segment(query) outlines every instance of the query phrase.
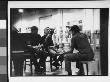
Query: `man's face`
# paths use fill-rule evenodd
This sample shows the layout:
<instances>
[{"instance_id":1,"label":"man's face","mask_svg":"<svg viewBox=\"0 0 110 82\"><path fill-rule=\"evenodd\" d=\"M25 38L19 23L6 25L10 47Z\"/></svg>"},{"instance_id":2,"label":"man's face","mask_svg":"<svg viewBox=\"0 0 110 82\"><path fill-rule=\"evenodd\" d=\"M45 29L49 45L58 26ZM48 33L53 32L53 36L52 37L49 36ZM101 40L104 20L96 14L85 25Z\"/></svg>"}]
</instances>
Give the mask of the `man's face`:
<instances>
[{"instance_id":1,"label":"man's face","mask_svg":"<svg viewBox=\"0 0 110 82\"><path fill-rule=\"evenodd\" d=\"M74 35L74 31L70 31L69 30L70 34Z\"/></svg>"},{"instance_id":2,"label":"man's face","mask_svg":"<svg viewBox=\"0 0 110 82\"><path fill-rule=\"evenodd\" d=\"M44 34L48 34L49 33L49 29L44 29Z\"/></svg>"}]
</instances>

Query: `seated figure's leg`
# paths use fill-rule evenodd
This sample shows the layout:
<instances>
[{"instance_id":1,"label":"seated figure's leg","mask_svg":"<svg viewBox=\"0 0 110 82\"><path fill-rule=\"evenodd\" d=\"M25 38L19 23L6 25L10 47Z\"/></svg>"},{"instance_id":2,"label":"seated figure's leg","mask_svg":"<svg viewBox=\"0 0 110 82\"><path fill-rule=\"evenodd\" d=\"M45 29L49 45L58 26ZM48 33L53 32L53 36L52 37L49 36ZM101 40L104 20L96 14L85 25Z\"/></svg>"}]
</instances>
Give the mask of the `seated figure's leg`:
<instances>
[{"instance_id":1,"label":"seated figure's leg","mask_svg":"<svg viewBox=\"0 0 110 82\"><path fill-rule=\"evenodd\" d=\"M83 64L80 62L76 62L76 67L79 69L78 74L79 75L84 75L84 71Z\"/></svg>"},{"instance_id":2,"label":"seated figure's leg","mask_svg":"<svg viewBox=\"0 0 110 82\"><path fill-rule=\"evenodd\" d=\"M58 62L59 61L63 62L64 58L64 55L60 55L58 58Z\"/></svg>"},{"instance_id":3,"label":"seated figure's leg","mask_svg":"<svg viewBox=\"0 0 110 82\"><path fill-rule=\"evenodd\" d=\"M37 61L38 57L39 59L38 55L36 56L35 52L36 54L36 50L32 49L30 49L30 51L33 56L31 60L33 62L35 69L35 71L38 71L40 67L38 62Z\"/></svg>"},{"instance_id":4,"label":"seated figure's leg","mask_svg":"<svg viewBox=\"0 0 110 82\"><path fill-rule=\"evenodd\" d=\"M43 51L40 51L39 54L39 59L40 57L39 63L41 71L44 72L46 71L46 64L45 64L47 56L47 53Z\"/></svg>"},{"instance_id":5,"label":"seated figure's leg","mask_svg":"<svg viewBox=\"0 0 110 82\"><path fill-rule=\"evenodd\" d=\"M59 62L58 58L57 60L57 55L53 56L53 61L52 65L56 67L56 69L58 69L60 65Z\"/></svg>"},{"instance_id":6,"label":"seated figure's leg","mask_svg":"<svg viewBox=\"0 0 110 82\"><path fill-rule=\"evenodd\" d=\"M38 58L34 57L30 60L33 62L35 69L35 71L40 69L38 68L40 67L38 61L37 63L37 59Z\"/></svg>"},{"instance_id":7,"label":"seated figure's leg","mask_svg":"<svg viewBox=\"0 0 110 82\"><path fill-rule=\"evenodd\" d=\"M71 53L69 54L65 54L65 58L64 56L65 60L65 71L69 72L68 73L68 75L72 75L71 64L72 59L73 61L74 56L75 55Z\"/></svg>"},{"instance_id":8,"label":"seated figure's leg","mask_svg":"<svg viewBox=\"0 0 110 82\"><path fill-rule=\"evenodd\" d=\"M80 55L79 57L78 53L68 53L70 54L65 54L65 58L64 56L65 62L65 70L69 73L67 74L72 74L71 67L71 61L78 61L80 59Z\"/></svg>"}]
</instances>

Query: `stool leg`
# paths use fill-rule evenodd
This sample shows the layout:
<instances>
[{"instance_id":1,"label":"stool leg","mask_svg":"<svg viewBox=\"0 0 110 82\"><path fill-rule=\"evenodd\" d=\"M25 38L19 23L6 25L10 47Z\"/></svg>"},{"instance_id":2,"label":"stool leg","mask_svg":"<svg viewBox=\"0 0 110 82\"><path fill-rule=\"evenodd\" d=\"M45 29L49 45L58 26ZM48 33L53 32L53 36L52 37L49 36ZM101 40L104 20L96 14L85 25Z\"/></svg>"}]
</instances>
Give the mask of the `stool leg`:
<instances>
[{"instance_id":1,"label":"stool leg","mask_svg":"<svg viewBox=\"0 0 110 82\"><path fill-rule=\"evenodd\" d=\"M46 62L45 62L45 65L44 68L46 73ZM46 60L45 60L46 61Z\"/></svg>"},{"instance_id":2,"label":"stool leg","mask_svg":"<svg viewBox=\"0 0 110 82\"><path fill-rule=\"evenodd\" d=\"M10 68L10 74L12 77L12 61L11 59Z\"/></svg>"},{"instance_id":3,"label":"stool leg","mask_svg":"<svg viewBox=\"0 0 110 82\"><path fill-rule=\"evenodd\" d=\"M88 64L86 64L87 76L88 74Z\"/></svg>"},{"instance_id":4,"label":"stool leg","mask_svg":"<svg viewBox=\"0 0 110 82\"><path fill-rule=\"evenodd\" d=\"M62 68L62 60L61 62L61 70Z\"/></svg>"},{"instance_id":5,"label":"stool leg","mask_svg":"<svg viewBox=\"0 0 110 82\"><path fill-rule=\"evenodd\" d=\"M97 61L98 63L98 76L100 72L99 70L100 70L99 60Z\"/></svg>"},{"instance_id":6,"label":"stool leg","mask_svg":"<svg viewBox=\"0 0 110 82\"><path fill-rule=\"evenodd\" d=\"M26 68L26 60L23 62L25 62L24 69L25 72Z\"/></svg>"},{"instance_id":7,"label":"stool leg","mask_svg":"<svg viewBox=\"0 0 110 82\"><path fill-rule=\"evenodd\" d=\"M30 64L31 76L32 74L32 60L30 58Z\"/></svg>"},{"instance_id":8,"label":"stool leg","mask_svg":"<svg viewBox=\"0 0 110 82\"><path fill-rule=\"evenodd\" d=\"M52 71L52 57L50 55L50 63L51 73Z\"/></svg>"}]
</instances>

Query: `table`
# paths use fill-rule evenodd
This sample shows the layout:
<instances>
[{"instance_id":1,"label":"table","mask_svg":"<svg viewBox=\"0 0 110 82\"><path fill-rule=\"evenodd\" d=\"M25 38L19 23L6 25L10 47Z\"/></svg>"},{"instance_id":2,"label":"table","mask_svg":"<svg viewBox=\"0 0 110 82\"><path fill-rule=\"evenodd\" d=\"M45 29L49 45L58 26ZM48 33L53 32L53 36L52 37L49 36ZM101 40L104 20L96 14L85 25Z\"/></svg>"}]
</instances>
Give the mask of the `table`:
<instances>
[{"instance_id":1,"label":"table","mask_svg":"<svg viewBox=\"0 0 110 82\"><path fill-rule=\"evenodd\" d=\"M35 56L27 52L23 51L12 51L10 59L10 73L12 76L12 61L15 61L20 59L21 61L22 62L23 62L27 59L31 59ZM31 75L32 73L32 65L30 69L31 69Z\"/></svg>"}]
</instances>

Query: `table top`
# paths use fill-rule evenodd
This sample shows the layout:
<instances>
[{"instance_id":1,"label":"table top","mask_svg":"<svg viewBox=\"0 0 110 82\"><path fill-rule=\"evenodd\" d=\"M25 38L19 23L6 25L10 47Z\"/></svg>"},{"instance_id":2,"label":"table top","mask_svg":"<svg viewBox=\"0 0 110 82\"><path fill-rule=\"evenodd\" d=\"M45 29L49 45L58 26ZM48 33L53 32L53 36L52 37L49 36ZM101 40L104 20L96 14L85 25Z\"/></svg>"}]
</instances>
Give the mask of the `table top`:
<instances>
[{"instance_id":1,"label":"table top","mask_svg":"<svg viewBox=\"0 0 110 82\"><path fill-rule=\"evenodd\" d=\"M24 51L12 51L12 53L24 53Z\"/></svg>"}]
</instances>

